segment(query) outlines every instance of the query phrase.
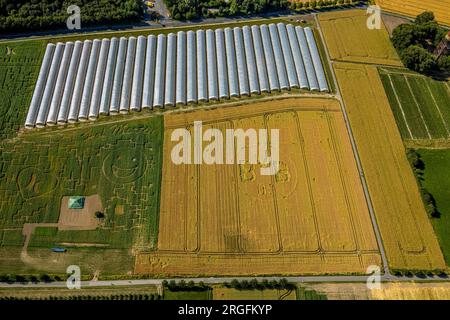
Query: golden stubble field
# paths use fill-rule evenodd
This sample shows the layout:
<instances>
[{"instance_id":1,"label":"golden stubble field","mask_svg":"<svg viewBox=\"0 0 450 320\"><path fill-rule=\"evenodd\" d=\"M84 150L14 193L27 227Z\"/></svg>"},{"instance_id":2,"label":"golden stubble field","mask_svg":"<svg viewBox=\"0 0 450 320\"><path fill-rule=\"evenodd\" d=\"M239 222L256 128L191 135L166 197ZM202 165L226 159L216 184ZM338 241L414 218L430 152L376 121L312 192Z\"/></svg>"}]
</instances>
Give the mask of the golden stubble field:
<instances>
[{"instance_id":1,"label":"golden stubble field","mask_svg":"<svg viewBox=\"0 0 450 320\"><path fill-rule=\"evenodd\" d=\"M368 289L366 283L332 283L310 284L305 285L307 289L312 289L326 296L328 300L450 300L450 284L441 282L439 283L428 283L392 282L390 283L382 283L380 289Z\"/></svg>"},{"instance_id":2,"label":"golden stubble field","mask_svg":"<svg viewBox=\"0 0 450 320\"><path fill-rule=\"evenodd\" d=\"M382 10L398 13L414 17L421 13L425 11L431 11L435 14L436 19L439 23L444 24L448 26L450 25L450 15L449 11L450 5L450 0L376 0L376 4L380 6Z\"/></svg>"},{"instance_id":3,"label":"golden stubble field","mask_svg":"<svg viewBox=\"0 0 450 320\"><path fill-rule=\"evenodd\" d=\"M401 63L396 52L389 39L388 33L383 23L381 23L381 29L368 29L367 24L368 15L365 10L358 9L324 13L318 15L319 24L324 36L332 60L380 64L395 66L401 66Z\"/></svg>"},{"instance_id":4,"label":"golden stubble field","mask_svg":"<svg viewBox=\"0 0 450 320\"><path fill-rule=\"evenodd\" d=\"M390 267L394 269L415 269L422 270L445 269L445 263L438 242L426 213L415 178L406 157L404 148L399 132L376 67L366 65L343 63L335 63L334 68L347 110L352 129L358 148L378 224L380 229Z\"/></svg>"},{"instance_id":5,"label":"golden stubble field","mask_svg":"<svg viewBox=\"0 0 450 320\"><path fill-rule=\"evenodd\" d=\"M329 273L364 273L371 264L380 265L380 257L363 191L338 100L319 98L290 98L233 107L165 115L164 155L158 245L158 251L139 254L136 260L135 272L139 274L166 275L320 274ZM178 143L171 141L172 130L179 128L186 128L192 131L193 121L203 121L203 129L254 128L280 129L280 170L276 176L261 176L259 169L260 165L209 165L205 164L175 165L171 160L171 150Z\"/></svg>"}]
</instances>

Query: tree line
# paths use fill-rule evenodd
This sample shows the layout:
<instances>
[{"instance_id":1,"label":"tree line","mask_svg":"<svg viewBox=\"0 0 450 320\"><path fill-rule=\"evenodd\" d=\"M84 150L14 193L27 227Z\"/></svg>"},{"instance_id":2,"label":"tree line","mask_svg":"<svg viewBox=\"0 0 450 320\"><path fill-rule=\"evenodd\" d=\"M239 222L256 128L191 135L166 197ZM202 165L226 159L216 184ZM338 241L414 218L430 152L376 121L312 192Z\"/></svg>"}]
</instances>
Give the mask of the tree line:
<instances>
[{"instance_id":1,"label":"tree line","mask_svg":"<svg viewBox=\"0 0 450 320\"><path fill-rule=\"evenodd\" d=\"M424 203L427 214L432 218L439 218L441 214L437 208L436 201L434 197L423 185L425 164L421 158L420 154L416 150L412 149L407 149L407 158L419 183L421 195Z\"/></svg>"},{"instance_id":2,"label":"tree line","mask_svg":"<svg viewBox=\"0 0 450 320\"><path fill-rule=\"evenodd\" d=\"M55 295L40 297L35 297L31 296L27 297L9 296L0 296L0 300L161 300L161 296L157 294L149 294L143 293L145 294L124 294L102 295L89 294L83 295L75 295L55 296Z\"/></svg>"},{"instance_id":3,"label":"tree line","mask_svg":"<svg viewBox=\"0 0 450 320\"><path fill-rule=\"evenodd\" d=\"M173 19L178 20L192 20L200 18L205 18L220 17L240 15L247 15L263 13L273 11L285 10L289 8L289 0L165 0L165 1Z\"/></svg>"},{"instance_id":4,"label":"tree line","mask_svg":"<svg viewBox=\"0 0 450 320\"><path fill-rule=\"evenodd\" d=\"M450 56L443 56L438 59L431 53L444 38L447 32L444 28L441 28L435 20L433 12L424 12L416 17L414 23L410 24L402 24L396 27L393 31L391 39L393 44L397 51L404 65L408 68L423 74L427 74L431 72L440 70L450 72Z\"/></svg>"},{"instance_id":5,"label":"tree line","mask_svg":"<svg viewBox=\"0 0 450 320\"><path fill-rule=\"evenodd\" d=\"M127 23L141 20L143 14L142 1L138 0L0 0L0 33L5 33L31 31L60 28L66 28L66 22L70 15L67 11L67 8L72 5L76 5L80 7L81 11L81 27L86 26L103 25L111 23Z\"/></svg>"}]
</instances>

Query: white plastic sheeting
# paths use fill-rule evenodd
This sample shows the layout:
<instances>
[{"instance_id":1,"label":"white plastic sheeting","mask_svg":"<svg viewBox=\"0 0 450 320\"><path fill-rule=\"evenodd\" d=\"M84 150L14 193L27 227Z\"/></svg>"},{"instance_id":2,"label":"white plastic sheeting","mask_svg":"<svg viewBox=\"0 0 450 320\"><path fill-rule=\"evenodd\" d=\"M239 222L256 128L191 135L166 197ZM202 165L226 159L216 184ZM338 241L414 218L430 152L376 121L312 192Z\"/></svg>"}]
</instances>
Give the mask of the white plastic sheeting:
<instances>
[{"instance_id":1,"label":"white plastic sheeting","mask_svg":"<svg viewBox=\"0 0 450 320\"><path fill-rule=\"evenodd\" d=\"M249 26L245 26L241 29L243 30L244 45L249 77L249 85L251 94L260 94L258 74L256 64L255 54L254 50L254 46L252 38L251 30Z\"/></svg>"},{"instance_id":2,"label":"white plastic sheeting","mask_svg":"<svg viewBox=\"0 0 450 320\"><path fill-rule=\"evenodd\" d=\"M168 35L167 48L166 75L165 80L165 93L164 106L175 106L175 87L176 81L175 83L176 71L176 55L177 39L175 33L171 33Z\"/></svg>"},{"instance_id":3,"label":"white plastic sheeting","mask_svg":"<svg viewBox=\"0 0 450 320\"><path fill-rule=\"evenodd\" d=\"M69 42L65 44L63 56L61 62L61 66L59 69L58 75L54 91L50 106L50 109L47 118L47 125L53 125L57 123L57 119L60 105L65 84L70 61L74 46L73 42Z\"/></svg>"},{"instance_id":4,"label":"white plastic sheeting","mask_svg":"<svg viewBox=\"0 0 450 320\"><path fill-rule=\"evenodd\" d=\"M319 86L320 92L328 92L329 90L324 70L322 64L320 56L314 37L312 29L307 27L304 29L308 45L311 55L313 63Z\"/></svg>"},{"instance_id":5,"label":"white plastic sheeting","mask_svg":"<svg viewBox=\"0 0 450 320\"><path fill-rule=\"evenodd\" d=\"M270 37L269 29L268 29L267 25L261 25L260 28L261 33L263 46L267 69L269 80L270 90L272 91L276 90L280 90L280 86L278 78L275 60L272 44Z\"/></svg>"},{"instance_id":6,"label":"white plastic sheeting","mask_svg":"<svg viewBox=\"0 0 450 320\"><path fill-rule=\"evenodd\" d=\"M128 40L121 36L119 43L118 53L115 70L113 84L111 99L110 110L110 114L114 115L119 113L120 102L124 73L125 63L127 51L127 44Z\"/></svg>"},{"instance_id":7,"label":"white plastic sheeting","mask_svg":"<svg viewBox=\"0 0 450 320\"><path fill-rule=\"evenodd\" d=\"M223 29L216 29L215 32L216 40L217 62L218 75L219 95L219 99L229 99L229 89L228 80L227 65L225 45L224 33Z\"/></svg>"},{"instance_id":8,"label":"white plastic sheeting","mask_svg":"<svg viewBox=\"0 0 450 320\"><path fill-rule=\"evenodd\" d=\"M208 89L207 85L208 79L207 72L206 49L206 38L204 30L197 30L197 74L198 84L197 82L198 90L198 101L208 101Z\"/></svg>"},{"instance_id":9,"label":"white plastic sheeting","mask_svg":"<svg viewBox=\"0 0 450 320\"><path fill-rule=\"evenodd\" d=\"M196 36L194 31L188 31L187 34L187 94L187 103L197 103L197 55Z\"/></svg>"},{"instance_id":10,"label":"white plastic sheeting","mask_svg":"<svg viewBox=\"0 0 450 320\"><path fill-rule=\"evenodd\" d=\"M126 58L121 96L120 103L120 107L119 109L120 113L125 114L129 112L130 107L131 87L132 87L133 75L135 59L136 51L136 45L137 39L134 37L130 37L128 40L128 44Z\"/></svg>"},{"instance_id":11,"label":"white plastic sheeting","mask_svg":"<svg viewBox=\"0 0 450 320\"><path fill-rule=\"evenodd\" d=\"M153 95L153 106L161 108L164 106L164 92L165 82L166 60L166 51L167 39L165 35L159 34L157 41L157 48L155 70L154 92Z\"/></svg>"},{"instance_id":12,"label":"white plastic sheeting","mask_svg":"<svg viewBox=\"0 0 450 320\"><path fill-rule=\"evenodd\" d=\"M176 70L176 104L186 105L186 84L187 80L186 75L186 57L187 59L186 52L186 34L183 30L177 33L177 47Z\"/></svg>"},{"instance_id":13,"label":"white plastic sheeting","mask_svg":"<svg viewBox=\"0 0 450 320\"><path fill-rule=\"evenodd\" d=\"M86 40L83 44L82 54L81 55L78 69L73 93L69 110L68 121L72 123L78 121L78 116L81 99L82 94L86 76L86 71L88 66L90 53L92 46L92 40Z\"/></svg>"},{"instance_id":14,"label":"white plastic sheeting","mask_svg":"<svg viewBox=\"0 0 450 320\"><path fill-rule=\"evenodd\" d=\"M282 89L289 89L289 83L287 75L286 67L284 58L279 37L278 29L275 24L270 24L269 27L270 36L274 53L275 61L280 87Z\"/></svg>"},{"instance_id":15,"label":"white plastic sheeting","mask_svg":"<svg viewBox=\"0 0 450 320\"><path fill-rule=\"evenodd\" d=\"M57 120L58 124L63 124L67 123L68 114L73 93L78 68L80 61L81 54L83 47L83 43L80 41L76 41L74 47L69 67L61 102L60 108L58 114Z\"/></svg>"},{"instance_id":16,"label":"white plastic sheeting","mask_svg":"<svg viewBox=\"0 0 450 320\"><path fill-rule=\"evenodd\" d=\"M94 120L98 119L100 103L105 74L108 54L110 45L110 39L103 39L101 45L98 63L96 71L93 90L92 97L90 105L89 114L89 119Z\"/></svg>"},{"instance_id":17,"label":"white plastic sheeting","mask_svg":"<svg viewBox=\"0 0 450 320\"><path fill-rule=\"evenodd\" d=\"M229 93L231 97L239 97L239 87L238 74L236 62L236 55L234 37L232 28L225 28L224 32L225 34L226 60L227 58L227 68L229 87Z\"/></svg>"},{"instance_id":18,"label":"white plastic sheeting","mask_svg":"<svg viewBox=\"0 0 450 320\"><path fill-rule=\"evenodd\" d=\"M143 90L142 105L142 109L152 109L153 101L155 73L156 55L157 39L154 35L150 35L147 39L147 48L146 52L144 77Z\"/></svg>"},{"instance_id":19,"label":"white plastic sheeting","mask_svg":"<svg viewBox=\"0 0 450 320\"><path fill-rule=\"evenodd\" d=\"M58 43L56 46L48 76L47 83L43 95L36 121L36 126L41 127L45 126L50 105L54 90L54 87L56 82L59 69L65 45L62 43Z\"/></svg>"},{"instance_id":20,"label":"white plastic sheeting","mask_svg":"<svg viewBox=\"0 0 450 320\"><path fill-rule=\"evenodd\" d=\"M238 72L239 87L240 95L241 96L250 94L249 82L248 78L249 78L245 53L243 37L241 28L236 27L233 29L234 39L235 41L236 57Z\"/></svg>"},{"instance_id":21,"label":"white plastic sheeting","mask_svg":"<svg viewBox=\"0 0 450 320\"><path fill-rule=\"evenodd\" d=\"M207 29L206 34L207 67L208 83L207 81L208 89L208 96L209 100L218 100L219 98L218 88L217 67L217 59L216 50L215 35L213 30Z\"/></svg>"},{"instance_id":22,"label":"white plastic sheeting","mask_svg":"<svg viewBox=\"0 0 450 320\"><path fill-rule=\"evenodd\" d=\"M286 67L289 83L290 88L300 88L299 83L295 67L294 61L290 44L285 24L283 23L278 23L277 26L280 37L281 42L281 46Z\"/></svg>"},{"instance_id":23,"label":"white plastic sheeting","mask_svg":"<svg viewBox=\"0 0 450 320\"><path fill-rule=\"evenodd\" d=\"M292 24L288 24L286 27L291 48L294 60L297 76L299 83L301 89L309 89L309 85L302 58L302 56L298 42L296 33L295 28Z\"/></svg>"},{"instance_id":24,"label":"white plastic sheeting","mask_svg":"<svg viewBox=\"0 0 450 320\"><path fill-rule=\"evenodd\" d=\"M32 128L36 125L36 120L42 98L46 85L48 75L52 62L52 60L56 46L53 44L48 44L45 52L43 60L34 91L26 119L25 126L27 128Z\"/></svg>"},{"instance_id":25,"label":"white plastic sheeting","mask_svg":"<svg viewBox=\"0 0 450 320\"><path fill-rule=\"evenodd\" d=\"M110 44L108 54L106 66L104 82L102 89L99 114L102 115L108 115L110 106L112 89L114 77L114 73L116 64L119 42L118 38L113 37L110 41Z\"/></svg>"},{"instance_id":26,"label":"white plastic sheeting","mask_svg":"<svg viewBox=\"0 0 450 320\"><path fill-rule=\"evenodd\" d=\"M306 72L310 90L315 91L319 90L319 86L315 72L314 67L308 46L305 34L303 28L299 27L295 28L297 35L298 41L300 48Z\"/></svg>"},{"instance_id":27,"label":"white plastic sheeting","mask_svg":"<svg viewBox=\"0 0 450 320\"><path fill-rule=\"evenodd\" d=\"M328 93L329 88L312 29L279 24L258 25L211 30L180 31L176 34L143 36L126 38L99 39L48 45L30 105L25 124L27 128L89 120L96 120L101 115L124 113L157 107L161 108L205 101L220 100L236 97L299 87Z\"/></svg>"},{"instance_id":28,"label":"white plastic sheeting","mask_svg":"<svg viewBox=\"0 0 450 320\"><path fill-rule=\"evenodd\" d=\"M139 36L137 42L135 63L134 66L131 94L130 111L141 111L142 100L143 84L144 70L146 49L146 45L147 41L145 36Z\"/></svg>"},{"instance_id":29,"label":"white plastic sheeting","mask_svg":"<svg viewBox=\"0 0 450 320\"><path fill-rule=\"evenodd\" d=\"M91 97L92 99L93 86L98 62L99 50L101 45L101 41L97 39L94 39L90 55L89 62L86 74L86 77L81 100L78 118L78 121L85 121L88 119Z\"/></svg>"},{"instance_id":30,"label":"white plastic sheeting","mask_svg":"<svg viewBox=\"0 0 450 320\"><path fill-rule=\"evenodd\" d=\"M258 75L260 90L262 92L270 92L270 87L268 78L263 46L261 37L260 28L256 25L251 26L253 41L255 52L256 63Z\"/></svg>"}]
</instances>

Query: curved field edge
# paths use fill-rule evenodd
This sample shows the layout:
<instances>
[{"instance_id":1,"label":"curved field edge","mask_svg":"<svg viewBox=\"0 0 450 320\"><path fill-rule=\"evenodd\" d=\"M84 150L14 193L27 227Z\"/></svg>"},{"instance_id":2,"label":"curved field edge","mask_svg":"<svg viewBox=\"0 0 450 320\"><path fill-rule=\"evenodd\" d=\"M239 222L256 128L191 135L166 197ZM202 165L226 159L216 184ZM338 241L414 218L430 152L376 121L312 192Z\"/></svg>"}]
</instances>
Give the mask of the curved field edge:
<instances>
[{"instance_id":1,"label":"curved field edge","mask_svg":"<svg viewBox=\"0 0 450 320\"><path fill-rule=\"evenodd\" d=\"M376 67L344 63L335 63L334 67L347 111L362 163L376 217L381 233L389 264L392 269L427 270L444 270L446 266L438 242L426 213L414 176L405 155L405 150L391 109Z\"/></svg>"}]
</instances>

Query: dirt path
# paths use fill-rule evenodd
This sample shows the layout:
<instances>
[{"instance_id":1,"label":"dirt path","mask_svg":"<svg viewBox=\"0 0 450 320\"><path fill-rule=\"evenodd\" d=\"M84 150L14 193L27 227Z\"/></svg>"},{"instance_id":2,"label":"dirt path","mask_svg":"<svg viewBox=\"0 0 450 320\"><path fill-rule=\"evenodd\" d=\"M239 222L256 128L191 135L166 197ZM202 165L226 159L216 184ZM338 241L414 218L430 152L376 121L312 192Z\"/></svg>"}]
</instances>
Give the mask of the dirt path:
<instances>
[{"instance_id":1,"label":"dirt path","mask_svg":"<svg viewBox=\"0 0 450 320\"><path fill-rule=\"evenodd\" d=\"M23 225L22 233L25 237L24 245L23 245L21 253L21 259L24 263L29 264L37 264L37 260L29 256L27 251L30 240L33 233L36 227L58 227L58 223L27 223Z\"/></svg>"}]
</instances>

